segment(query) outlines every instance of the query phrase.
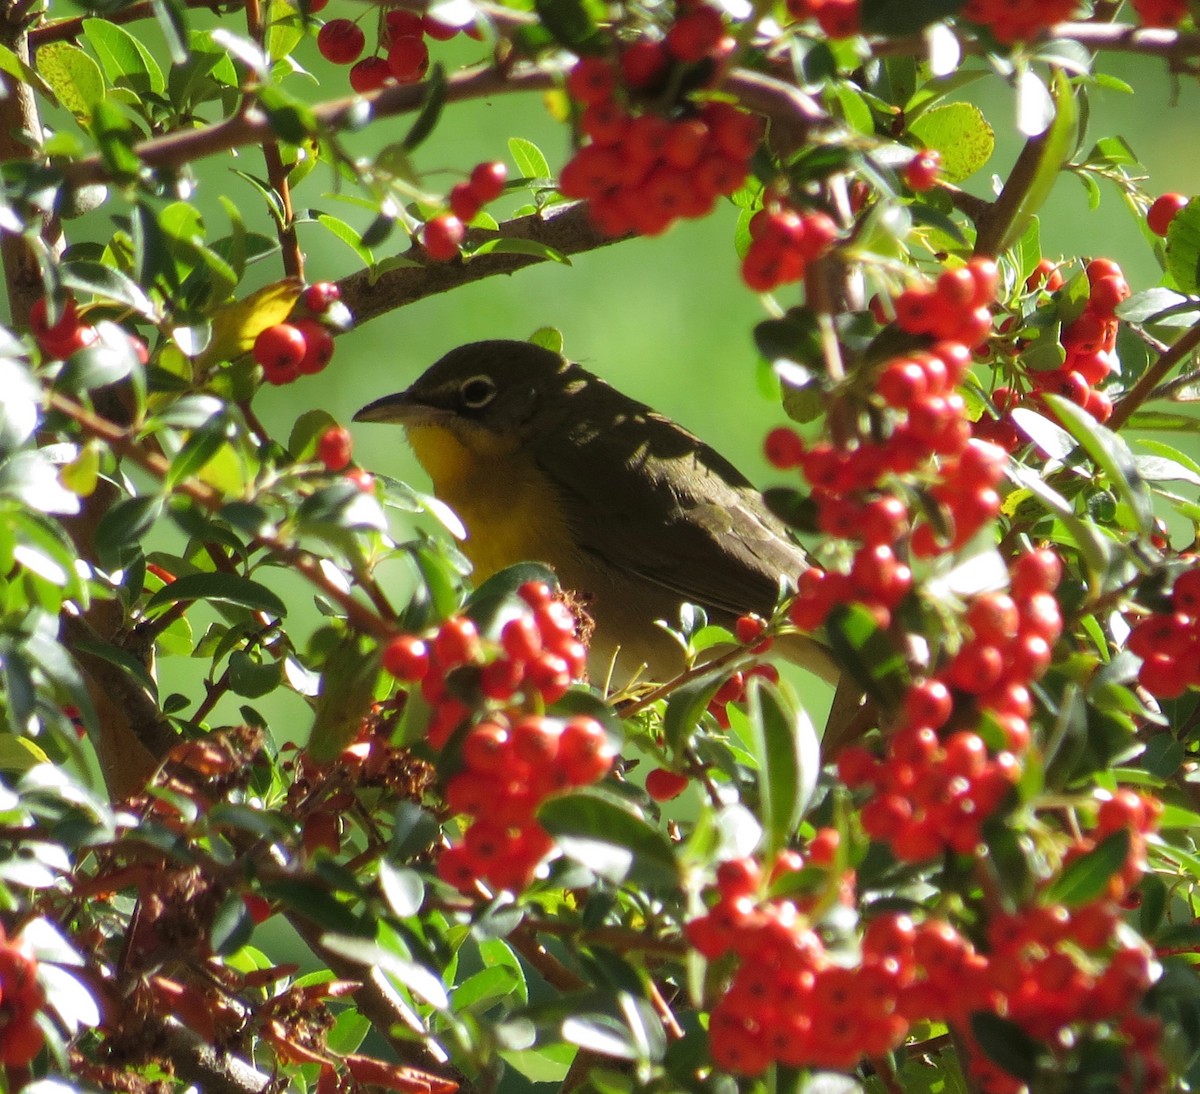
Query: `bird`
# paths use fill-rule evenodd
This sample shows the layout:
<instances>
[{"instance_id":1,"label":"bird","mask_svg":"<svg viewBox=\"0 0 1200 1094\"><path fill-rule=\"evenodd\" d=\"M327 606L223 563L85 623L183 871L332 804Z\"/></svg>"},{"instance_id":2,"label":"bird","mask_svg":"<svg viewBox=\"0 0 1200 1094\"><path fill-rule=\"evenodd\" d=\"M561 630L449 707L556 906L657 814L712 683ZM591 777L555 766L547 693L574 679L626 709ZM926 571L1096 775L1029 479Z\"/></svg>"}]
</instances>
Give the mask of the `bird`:
<instances>
[{"instance_id":1,"label":"bird","mask_svg":"<svg viewBox=\"0 0 1200 1094\"><path fill-rule=\"evenodd\" d=\"M485 340L451 349L402 392L382 397L357 411L353 421L402 424L415 457L430 477L434 494L456 512L468 533L462 546L478 582L519 561L544 562L594 622L587 661L592 679L669 681L685 668L684 648L657 621L678 624L683 603L700 606L711 621L729 627L746 612L769 616L779 599L782 579L793 584L811 563L747 478L726 459L688 430L551 349L521 340ZM809 636L793 634L783 639L783 654L832 683L839 673L826 648Z\"/></svg>"}]
</instances>

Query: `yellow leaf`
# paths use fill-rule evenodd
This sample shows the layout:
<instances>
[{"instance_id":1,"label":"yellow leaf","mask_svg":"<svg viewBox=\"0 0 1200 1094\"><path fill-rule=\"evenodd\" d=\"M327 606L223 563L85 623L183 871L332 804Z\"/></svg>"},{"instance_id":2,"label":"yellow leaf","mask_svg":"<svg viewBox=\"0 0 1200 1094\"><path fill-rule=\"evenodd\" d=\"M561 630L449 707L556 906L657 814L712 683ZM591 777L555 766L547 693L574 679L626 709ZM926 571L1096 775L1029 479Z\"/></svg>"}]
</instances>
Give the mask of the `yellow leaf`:
<instances>
[{"instance_id":1,"label":"yellow leaf","mask_svg":"<svg viewBox=\"0 0 1200 1094\"><path fill-rule=\"evenodd\" d=\"M257 336L264 330L286 320L304 288L300 279L290 278L267 285L243 299L221 308L211 319L212 329L209 344L199 358L201 368L238 357L251 349Z\"/></svg>"},{"instance_id":2,"label":"yellow leaf","mask_svg":"<svg viewBox=\"0 0 1200 1094\"><path fill-rule=\"evenodd\" d=\"M25 772L38 765L51 762L49 756L29 739L9 733L0 733L0 770L12 772Z\"/></svg>"}]
</instances>

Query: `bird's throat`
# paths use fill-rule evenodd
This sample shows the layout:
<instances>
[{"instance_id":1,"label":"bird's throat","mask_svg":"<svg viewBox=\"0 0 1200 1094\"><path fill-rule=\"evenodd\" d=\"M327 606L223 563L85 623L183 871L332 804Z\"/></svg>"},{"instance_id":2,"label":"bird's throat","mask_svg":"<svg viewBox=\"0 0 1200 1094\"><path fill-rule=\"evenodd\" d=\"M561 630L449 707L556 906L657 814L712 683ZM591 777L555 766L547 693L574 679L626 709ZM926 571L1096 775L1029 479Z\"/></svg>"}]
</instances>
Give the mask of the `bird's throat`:
<instances>
[{"instance_id":1,"label":"bird's throat","mask_svg":"<svg viewBox=\"0 0 1200 1094\"><path fill-rule=\"evenodd\" d=\"M431 478L435 495L456 511L469 535L461 547L474 566L476 583L503 568L524 561L540 561L559 568L573 552L554 489L532 460L498 438L473 450L449 431L436 425L407 426L408 440L418 460Z\"/></svg>"}]
</instances>

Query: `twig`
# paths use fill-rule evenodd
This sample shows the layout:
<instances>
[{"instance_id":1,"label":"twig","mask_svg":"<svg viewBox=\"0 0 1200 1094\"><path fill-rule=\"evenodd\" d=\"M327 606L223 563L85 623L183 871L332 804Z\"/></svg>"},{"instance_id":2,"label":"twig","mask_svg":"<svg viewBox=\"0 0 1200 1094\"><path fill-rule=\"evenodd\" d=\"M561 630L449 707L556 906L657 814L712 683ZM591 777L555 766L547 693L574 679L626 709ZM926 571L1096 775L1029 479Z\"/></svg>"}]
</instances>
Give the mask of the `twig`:
<instances>
[{"instance_id":1,"label":"twig","mask_svg":"<svg viewBox=\"0 0 1200 1094\"><path fill-rule=\"evenodd\" d=\"M288 173L281 154L278 142L272 134L261 143L269 183L279 198L281 214L275 227L281 248L281 259L285 276L303 279L303 256L298 243ZM260 0L244 0L248 34L252 40L262 47L265 37Z\"/></svg>"},{"instance_id":2,"label":"twig","mask_svg":"<svg viewBox=\"0 0 1200 1094\"><path fill-rule=\"evenodd\" d=\"M345 612L350 623L358 631L382 640L393 637L393 626L324 575L316 559L269 532L261 532L258 537L259 544L296 570ZM51 392L49 396L50 407L71 419L85 432L107 442L118 455L132 459L141 468L160 480L167 478L169 466L165 458L142 447L130 432L93 413L61 393ZM226 501L221 494L201 481L188 480L176 484L173 491L190 499L211 512L218 512Z\"/></svg>"},{"instance_id":3,"label":"twig","mask_svg":"<svg viewBox=\"0 0 1200 1094\"><path fill-rule=\"evenodd\" d=\"M33 53L42 46L53 42L72 41L82 33L84 20L96 17L88 15L57 20L31 30L29 34L30 48ZM104 22L115 24L125 24L154 17L154 5L148 0L143 0L115 10L108 10L103 17ZM184 6L218 11L221 5L211 0L183 0Z\"/></svg>"},{"instance_id":4,"label":"twig","mask_svg":"<svg viewBox=\"0 0 1200 1094\"><path fill-rule=\"evenodd\" d=\"M1200 323L1189 329L1141 375L1134 385L1114 406L1113 413L1106 425L1110 430L1119 431L1128 420L1149 398L1170 371L1200 346Z\"/></svg>"},{"instance_id":5,"label":"twig","mask_svg":"<svg viewBox=\"0 0 1200 1094\"><path fill-rule=\"evenodd\" d=\"M1036 177L1047 135L1042 134L1027 140L1010 173L999 196L989 209L977 218L977 236L974 252L976 256L996 257L1009 228L1016 217Z\"/></svg>"}]
</instances>

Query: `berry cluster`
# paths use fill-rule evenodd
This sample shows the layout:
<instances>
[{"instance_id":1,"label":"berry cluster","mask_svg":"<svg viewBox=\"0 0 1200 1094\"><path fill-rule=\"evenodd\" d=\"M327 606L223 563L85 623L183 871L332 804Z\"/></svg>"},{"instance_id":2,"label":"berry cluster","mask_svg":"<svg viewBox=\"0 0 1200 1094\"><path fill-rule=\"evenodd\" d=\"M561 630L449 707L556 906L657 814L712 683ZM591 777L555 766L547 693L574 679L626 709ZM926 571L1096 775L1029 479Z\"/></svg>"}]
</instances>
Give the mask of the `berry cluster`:
<instances>
[{"instance_id":1,"label":"berry cluster","mask_svg":"<svg viewBox=\"0 0 1200 1094\"><path fill-rule=\"evenodd\" d=\"M318 282L306 288L300 298L301 314L282 323L275 324L262 330L255 339L252 351L253 358L262 367L265 381L273 385L279 386L292 383L301 376L319 373L327 366L334 352L334 341L329 329L321 320L340 299L340 290L332 282Z\"/></svg>"},{"instance_id":2,"label":"berry cluster","mask_svg":"<svg viewBox=\"0 0 1200 1094\"><path fill-rule=\"evenodd\" d=\"M466 893L474 892L477 881L512 890L524 888L551 847L549 838L533 819L537 807L551 794L599 780L609 769L616 755L601 724L590 718L555 719L535 712L558 700L585 672L586 650L576 635L575 619L569 608L543 583L527 582L517 591L526 609L503 623L497 643L485 642L469 617L456 616L446 620L429 640L407 635L394 638L383 650L383 668L400 680L419 684L422 695L433 709L425 741L439 752L458 739L461 767L446 782L446 803L454 813L474 817L461 843L446 850L439 860L440 876ZM473 689L488 707L479 723L468 727L473 709L458 697Z\"/></svg>"},{"instance_id":3,"label":"berry cluster","mask_svg":"<svg viewBox=\"0 0 1200 1094\"><path fill-rule=\"evenodd\" d=\"M96 328L82 322L74 299L68 297L62 307L57 321L50 323L48 300L40 298L33 303L30 314L30 320L33 336L44 357L49 360L64 360L76 352L94 344L98 337Z\"/></svg>"},{"instance_id":4,"label":"berry cluster","mask_svg":"<svg viewBox=\"0 0 1200 1094\"><path fill-rule=\"evenodd\" d=\"M514 720L496 714L472 727L463 738L461 751L462 767L446 783L446 804L455 813L473 817L460 843L443 851L438 862L439 877L466 893L476 893L479 880L494 888L518 892L529 886L540 863L554 847L551 837L535 820L536 809L551 795L596 782L609 772L616 754L602 726L594 719L582 715L565 720L528 714Z\"/></svg>"},{"instance_id":5,"label":"berry cluster","mask_svg":"<svg viewBox=\"0 0 1200 1094\"><path fill-rule=\"evenodd\" d=\"M683 98L664 113L641 107L687 76L689 87L713 77L734 46L719 9L691 0L661 41L644 38L629 44L615 61L593 55L581 58L567 77L567 92L581 109L580 128L588 140L562 169L558 188L567 197L588 201L593 224L607 236L618 237L633 232L650 236L663 233L676 219L701 217L709 213L718 197L732 194L747 177L750 159L761 138L760 121L729 103L714 100L697 105Z\"/></svg>"},{"instance_id":6,"label":"berry cluster","mask_svg":"<svg viewBox=\"0 0 1200 1094\"><path fill-rule=\"evenodd\" d=\"M1188 14L1187 0L1132 0L1132 6L1142 24L1149 27L1166 28L1176 27Z\"/></svg>"},{"instance_id":7,"label":"berry cluster","mask_svg":"<svg viewBox=\"0 0 1200 1094\"><path fill-rule=\"evenodd\" d=\"M68 296L63 303L56 322L50 323L50 303L44 298L38 298L32 305L30 312L30 326L35 341L45 360L65 360L75 353L93 346L99 342L100 335L96 327L83 321L74 298ZM148 346L139 336L124 332L131 348L144 366L149 360Z\"/></svg>"},{"instance_id":8,"label":"berry cluster","mask_svg":"<svg viewBox=\"0 0 1200 1094\"><path fill-rule=\"evenodd\" d=\"M1023 373L1030 389L1023 395L1009 386L998 386L991 395L998 414L996 418L986 415L977 423L975 432L1011 452L1025 442L1012 417L1012 409L1022 405L1036 407L1045 393L1059 395L1078 405L1099 422L1106 422L1114 410L1111 398L1099 388L1116 368L1115 348L1119 322L1114 311L1130 294L1130 289L1119 266L1110 259L1097 258L1087 264L1088 298L1083 310L1063 326L1061 337L1065 358L1058 368ZM1030 292L1057 292L1064 284L1061 269L1043 259L1025 283ZM1019 337L1014 349L1018 354L1024 345ZM1016 318L1005 321L1009 325L1016 325Z\"/></svg>"},{"instance_id":9,"label":"berry cluster","mask_svg":"<svg viewBox=\"0 0 1200 1094\"><path fill-rule=\"evenodd\" d=\"M858 34L861 28L861 0L787 0L786 7L789 14L798 21L814 19L823 33L830 38L847 38Z\"/></svg>"},{"instance_id":10,"label":"berry cluster","mask_svg":"<svg viewBox=\"0 0 1200 1094\"><path fill-rule=\"evenodd\" d=\"M882 760L863 745L847 747L838 757L839 778L851 789L870 788L870 796L862 808L862 826L871 838L889 845L896 858L910 862L924 861L948 851L970 855L980 843L982 826L1003 805L1020 773L1019 758L1030 745L1031 685L1042 677L1052 661L1052 646L1061 633L1062 619L1054 593L1061 576L1061 563L1051 550L1038 550L1019 557L1012 571L1011 593L994 592L978 595L968 606L964 617L970 633L937 674L912 684L904 699L896 726L889 730Z\"/></svg>"},{"instance_id":11,"label":"berry cluster","mask_svg":"<svg viewBox=\"0 0 1200 1094\"><path fill-rule=\"evenodd\" d=\"M485 205L497 199L503 192L507 174L505 165L497 161L477 163L467 181L456 184L451 190L448 201L449 211L430 218L422 228L421 241L426 253L432 260L441 262L450 261L459 255L467 224L478 214Z\"/></svg>"},{"instance_id":12,"label":"berry cluster","mask_svg":"<svg viewBox=\"0 0 1200 1094\"><path fill-rule=\"evenodd\" d=\"M378 36L378 52L360 60L366 45L366 35L354 20L343 18L331 19L322 26L317 37L318 48L327 61L340 65L353 65L349 73L349 82L354 91L363 94L379 90L388 85L416 83L423 78L429 67L430 55L426 38L444 41L463 31L475 35L474 27L462 28L443 24L427 15L400 8L384 10Z\"/></svg>"},{"instance_id":13,"label":"berry cluster","mask_svg":"<svg viewBox=\"0 0 1200 1094\"><path fill-rule=\"evenodd\" d=\"M963 18L986 27L997 41L1006 44L1034 39L1053 24L1070 18L1079 5L1077 0L968 0L960 13Z\"/></svg>"},{"instance_id":14,"label":"berry cluster","mask_svg":"<svg viewBox=\"0 0 1200 1094\"><path fill-rule=\"evenodd\" d=\"M717 869L717 902L684 928L689 943L709 961L734 958L731 982L710 1015L710 1048L715 1064L738 1074L758 1075L770 1064L852 1071L863 1058L878 1057L897 1047L916 1023L946 1023L969 1048L969 1072L984 1094L1023 1094L1024 1085L985 1056L972 1037L972 1015L987 1011L1014 1022L1053 1051L1066 1051L1094 1029L1122 1043L1129 1073L1141 1076L1146 1091L1161 1090L1165 1070L1157 1054L1161 1031L1157 1022L1137 1011L1137 1002L1154 980L1151 957L1144 945L1122 931L1116 897L1141 875L1145 834L1154 826L1154 803L1126 790L1100 802L1096 827L1069 850L1061 867L1121 827L1134 833L1129 857L1106 895L1069 908L1040 897L1013 912L989 914L975 931L982 949L946 920L932 917L919 922L894 911L872 917L857 939L839 940L836 958L826 944L833 925L808 918L821 901L765 896L765 891L790 888L783 875L817 867L838 887L839 902L856 903L853 872L834 873L837 833L819 831L803 854L783 851L767 875L753 859L726 861Z\"/></svg>"},{"instance_id":15,"label":"berry cluster","mask_svg":"<svg viewBox=\"0 0 1200 1094\"><path fill-rule=\"evenodd\" d=\"M888 360L863 377L870 390L859 391L865 424L856 444L807 446L794 430L781 426L766 437L766 457L776 468L800 468L811 485L819 529L830 536L859 544L845 572L812 568L799 577L799 593L791 608L792 623L807 631L821 626L835 605L852 601L868 605L884 627L912 586L911 570L896 549L912 527L911 553L926 558L960 547L1000 511L997 489L1007 457L999 448L973 438L963 399L955 390L971 362L971 349L988 335L997 274L994 262L976 259L963 268L944 272L935 285L908 288L895 299L896 323L904 333L929 339L929 348ZM910 505L898 492L897 478L918 474L924 484L923 512L937 511L939 524L913 521Z\"/></svg>"},{"instance_id":16,"label":"berry cluster","mask_svg":"<svg viewBox=\"0 0 1200 1094\"><path fill-rule=\"evenodd\" d=\"M2 1006L0 1013L0 1063L12 1067L26 1067L40 1052L44 1042L44 1035L34 1016L45 1001L43 989L37 979L37 966L35 960L19 944L5 937L4 930L0 927L0 999Z\"/></svg>"},{"instance_id":17,"label":"berry cluster","mask_svg":"<svg viewBox=\"0 0 1200 1094\"><path fill-rule=\"evenodd\" d=\"M1170 611L1155 613L1140 620L1131 630L1126 643L1127 649L1143 659L1138 674L1138 684L1159 698L1177 698L1190 687L1200 687L1200 568L1194 567L1177 576L1172 589Z\"/></svg>"},{"instance_id":18,"label":"berry cluster","mask_svg":"<svg viewBox=\"0 0 1200 1094\"><path fill-rule=\"evenodd\" d=\"M786 206L765 207L755 214L749 223L750 244L742 261L741 276L746 285L756 292L769 292L781 285L802 280L808 265L826 253L837 234L837 227L829 216L819 211L803 213Z\"/></svg>"}]
</instances>

